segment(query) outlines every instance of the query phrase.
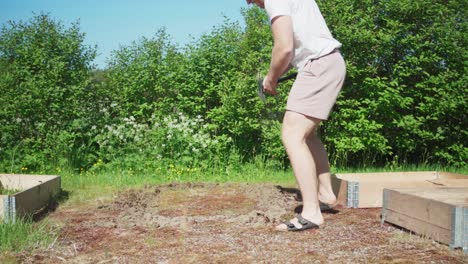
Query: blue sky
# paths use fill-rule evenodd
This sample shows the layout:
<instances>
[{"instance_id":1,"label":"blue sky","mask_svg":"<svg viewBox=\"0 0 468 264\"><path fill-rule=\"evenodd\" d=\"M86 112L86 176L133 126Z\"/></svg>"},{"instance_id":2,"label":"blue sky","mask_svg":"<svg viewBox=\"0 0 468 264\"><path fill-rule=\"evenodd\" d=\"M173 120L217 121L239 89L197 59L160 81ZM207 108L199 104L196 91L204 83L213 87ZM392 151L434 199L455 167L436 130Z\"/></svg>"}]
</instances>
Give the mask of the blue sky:
<instances>
[{"instance_id":1,"label":"blue sky","mask_svg":"<svg viewBox=\"0 0 468 264\"><path fill-rule=\"evenodd\" d=\"M190 42L193 38L198 38L201 34L210 32L213 26L221 24L224 20L224 16L233 21L239 21L243 26L243 19L241 13L241 7L247 7L245 0L171 0L167 1L157 0L0 0L0 24L4 24L10 20L17 21L21 20L25 21L32 17L34 11L37 15L41 12L49 13L53 19L61 21L67 28L73 22L79 20L81 31L86 33L85 44L98 45L98 56L95 62L102 69L105 65L105 61L112 51L118 49L120 45L126 45L143 37L152 37L158 29L165 27L175 43L183 45Z\"/></svg>"}]
</instances>

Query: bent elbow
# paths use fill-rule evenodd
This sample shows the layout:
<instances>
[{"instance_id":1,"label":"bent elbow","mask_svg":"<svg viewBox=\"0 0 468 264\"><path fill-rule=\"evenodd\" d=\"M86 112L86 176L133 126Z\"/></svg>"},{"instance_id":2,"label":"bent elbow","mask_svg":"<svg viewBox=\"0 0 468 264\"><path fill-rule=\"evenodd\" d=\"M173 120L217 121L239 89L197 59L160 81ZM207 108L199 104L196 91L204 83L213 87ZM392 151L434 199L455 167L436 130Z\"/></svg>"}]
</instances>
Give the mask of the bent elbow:
<instances>
[{"instance_id":1,"label":"bent elbow","mask_svg":"<svg viewBox=\"0 0 468 264\"><path fill-rule=\"evenodd\" d=\"M278 47L276 53L282 57L292 58L294 54L294 51L293 46L285 45L286 46Z\"/></svg>"},{"instance_id":2,"label":"bent elbow","mask_svg":"<svg viewBox=\"0 0 468 264\"><path fill-rule=\"evenodd\" d=\"M289 57L293 57L294 55L294 49L292 45L291 47L289 47L284 50L285 56Z\"/></svg>"},{"instance_id":3,"label":"bent elbow","mask_svg":"<svg viewBox=\"0 0 468 264\"><path fill-rule=\"evenodd\" d=\"M291 46L291 48L287 48L283 49L281 53L283 54L283 56L289 59L291 59L294 55L294 50Z\"/></svg>"}]
</instances>

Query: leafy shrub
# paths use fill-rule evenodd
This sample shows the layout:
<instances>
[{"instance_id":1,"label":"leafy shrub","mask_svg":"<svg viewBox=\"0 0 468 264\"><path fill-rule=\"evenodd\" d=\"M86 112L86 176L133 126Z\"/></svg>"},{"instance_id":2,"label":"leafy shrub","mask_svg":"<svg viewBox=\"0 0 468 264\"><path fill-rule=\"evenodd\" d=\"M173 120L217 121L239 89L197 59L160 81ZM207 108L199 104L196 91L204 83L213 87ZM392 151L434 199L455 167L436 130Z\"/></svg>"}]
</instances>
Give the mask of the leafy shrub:
<instances>
[{"instance_id":1,"label":"leafy shrub","mask_svg":"<svg viewBox=\"0 0 468 264\"><path fill-rule=\"evenodd\" d=\"M201 116L190 118L182 113L170 115L160 119L155 116L143 123L138 123L134 117L124 118L120 123L106 126L99 132L96 138L99 148L99 157L110 166L117 166L130 167L136 170L141 170L152 169L163 164L171 164L175 162L188 168L195 167L207 167L221 164L228 160L231 139L225 136L215 136L210 133L209 124L205 123Z\"/></svg>"},{"instance_id":2,"label":"leafy shrub","mask_svg":"<svg viewBox=\"0 0 468 264\"><path fill-rule=\"evenodd\" d=\"M365 159L369 152L377 154L376 160L380 163L392 161L396 155L404 162L410 163L427 162L435 163L441 162L459 166L466 166L467 148L466 87L467 81L466 64L468 53L465 48L468 44L466 12L463 1L431 1L427 0L407 1L369 1L342 0L333 2L327 1L318 1L334 35L343 43L342 52L347 62L348 78L331 121L324 125L328 131L326 141L333 153L333 159L344 165Z\"/></svg>"},{"instance_id":3,"label":"leafy shrub","mask_svg":"<svg viewBox=\"0 0 468 264\"><path fill-rule=\"evenodd\" d=\"M291 82L279 85L279 95L262 102L256 97L258 73L266 74L273 44L268 20L264 11L255 7L242 10L246 28L228 20L185 47L174 45L165 29L158 30L152 38L143 38L112 53L107 70L101 71L93 70L90 64L95 55L95 48L85 46L77 24L67 29L47 15L36 16L28 22L10 23L2 28L0 39L0 171L34 171L62 166L95 170L116 166L138 170L152 170L163 164L172 164L175 174L195 167L224 166L228 170L237 167L231 163L253 159L270 164L287 164L286 154L280 140L281 122ZM466 105L467 17L463 1L406 0L402 1L339 0L335 1L317 1L333 34L343 45L341 50L347 64L347 80L329 120L321 125L320 132L334 166L373 165L395 166L399 163L440 163L463 167L468 159Z\"/></svg>"},{"instance_id":4,"label":"leafy shrub","mask_svg":"<svg viewBox=\"0 0 468 264\"><path fill-rule=\"evenodd\" d=\"M85 122L85 115L81 106L87 101L88 79L90 64L95 56L95 49L83 45L84 34L79 31L78 24L74 24L69 28L65 28L61 23L53 21L47 14L40 14L25 22L10 22L2 27L0 34L0 170L6 169L10 171L16 171L23 167L34 169L46 167L49 161L64 155L70 154L67 150L76 143L82 132L80 123Z\"/></svg>"}]
</instances>

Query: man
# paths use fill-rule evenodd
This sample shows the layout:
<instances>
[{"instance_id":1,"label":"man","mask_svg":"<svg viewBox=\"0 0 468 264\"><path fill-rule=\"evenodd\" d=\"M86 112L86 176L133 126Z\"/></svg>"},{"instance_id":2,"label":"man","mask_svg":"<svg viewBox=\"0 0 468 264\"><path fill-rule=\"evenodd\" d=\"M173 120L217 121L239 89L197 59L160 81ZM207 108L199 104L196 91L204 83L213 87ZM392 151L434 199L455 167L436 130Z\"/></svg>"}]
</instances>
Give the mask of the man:
<instances>
[{"instance_id":1,"label":"man","mask_svg":"<svg viewBox=\"0 0 468 264\"><path fill-rule=\"evenodd\" d=\"M344 60L338 50L342 44L333 38L317 5L315 0L247 0L247 4L255 4L261 8L265 9L270 19L274 42L269 72L263 80L264 92L276 95L277 81L281 75L288 71L290 64L298 69L298 74L289 94L282 129L282 140L288 155L303 198L303 211L293 219L276 227L279 231L300 231L313 228L318 228L324 221L320 210L319 201L332 206L336 203L336 197L332 190L330 169L326 151L316 132L322 120L327 120L329 114L342 87L346 72Z\"/></svg>"}]
</instances>

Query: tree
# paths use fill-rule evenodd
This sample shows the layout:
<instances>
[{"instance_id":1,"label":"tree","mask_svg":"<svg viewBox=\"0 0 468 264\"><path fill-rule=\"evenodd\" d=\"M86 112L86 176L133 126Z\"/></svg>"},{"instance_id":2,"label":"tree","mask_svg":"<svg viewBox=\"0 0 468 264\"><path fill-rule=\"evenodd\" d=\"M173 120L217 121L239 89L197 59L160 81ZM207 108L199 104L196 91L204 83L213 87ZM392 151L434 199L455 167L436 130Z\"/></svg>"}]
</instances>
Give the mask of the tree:
<instances>
[{"instance_id":1,"label":"tree","mask_svg":"<svg viewBox=\"0 0 468 264\"><path fill-rule=\"evenodd\" d=\"M335 160L355 164L366 157L372 155L371 160L381 163L386 161L399 160L411 163L426 162L442 162L454 165L463 166L468 158L468 139L466 109L467 66L468 52L465 48L468 44L466 13L466 1L403 0L373 1L340 0L332 2L328 1L318 1L324 15L337 39L343 43L342 52L347 62L348 78L331 120L325 127L328 136L327 141Z\"/></svg>"},{"instance_id":2,"label":"tree","mask_svg":"<svg viewBox=\"0 0 468 264\"><path fill-rule=\"evenodd\" d=\"M89 47L83 44L84 34L80 32L78 23L73 23L70 28L66 28L59 22L54 21L48 14L40 14L35 16L27 22L10 22L2 26L0 36L0 168L17 169L19 165L32 168L42 165L59 156L57 152L62 152L73 147L76 133L82 128L80 119L86 109L82 108L87 99L89 87L88 78L92 60L95 58L95 48ZM18 159L23 161L22 165L13 161Z\"/></svg>"}]
</instances>

